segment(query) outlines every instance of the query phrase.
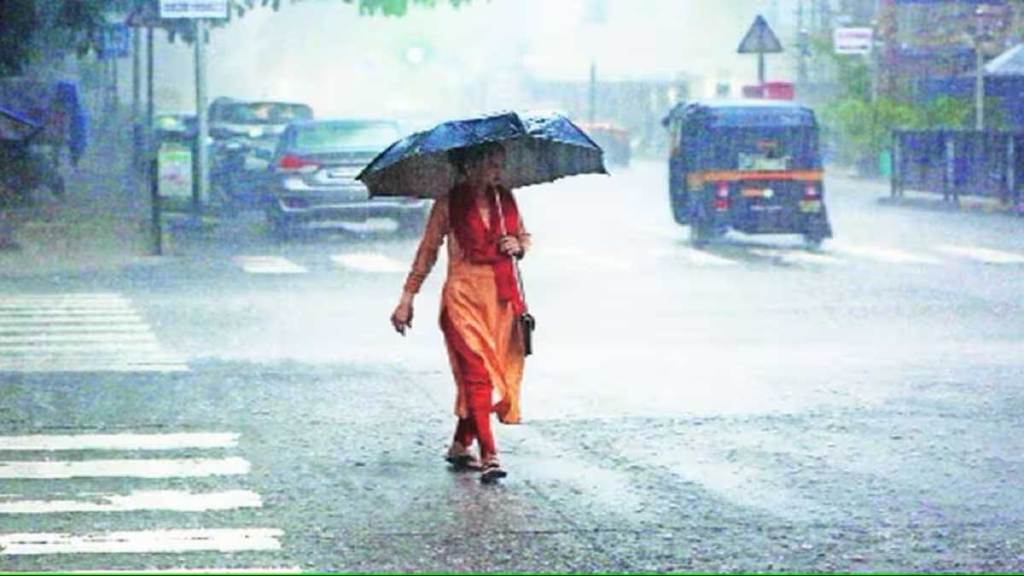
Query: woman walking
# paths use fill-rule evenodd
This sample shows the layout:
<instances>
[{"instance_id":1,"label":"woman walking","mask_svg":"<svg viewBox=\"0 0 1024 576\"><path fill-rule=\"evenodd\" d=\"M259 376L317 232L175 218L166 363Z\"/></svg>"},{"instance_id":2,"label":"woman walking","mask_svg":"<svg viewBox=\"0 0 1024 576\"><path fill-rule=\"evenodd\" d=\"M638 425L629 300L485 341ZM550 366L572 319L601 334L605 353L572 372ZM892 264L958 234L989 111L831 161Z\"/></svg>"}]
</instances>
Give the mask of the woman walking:
<instances>
[{"instance_id":1,"label":"woman walking","mask_svg":"<svg viewBox=\"0 0 1024 576\"><path fill-rule=\"evenodd\" d=\"M441 244L448 240L448 273L442 293L440 323L457 389L455 410L458 420L453 440L446 459L458 468L480 468L483 482L492 482L507 475L500 463L491 425L491 412L495 412L502 423L511 424L520 422L519 396L524 360L523 340L517 319L525 307L517 282L513 258L521 258L530 245L530 238L523 225L513 195L501 184L506 150L496 142L450 151L448 158L458 171L460 179L447 195L435 201L399 303L391 316L392 325L401 334L411 327L414 298L435 263ZM474 441L479 445L479 459L471 452ZM493 402L496 391L499 401Z\"/></svg>"}]
</instances>

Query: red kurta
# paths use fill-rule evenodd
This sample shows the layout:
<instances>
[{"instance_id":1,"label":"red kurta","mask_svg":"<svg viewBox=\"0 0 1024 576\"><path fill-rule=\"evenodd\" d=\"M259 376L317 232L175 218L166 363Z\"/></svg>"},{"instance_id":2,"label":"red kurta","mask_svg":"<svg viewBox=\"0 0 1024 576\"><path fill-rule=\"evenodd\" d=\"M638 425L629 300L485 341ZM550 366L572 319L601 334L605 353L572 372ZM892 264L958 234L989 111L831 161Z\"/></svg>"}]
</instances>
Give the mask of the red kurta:
<instances>
[{"instance_id":1,"label":"red kurta","mask_svg":"<svg viewBox=\"0 0 1024 576\"><path fill-rule=\"evenodd\" d=\"M450 362L458 391L454 411L461 419L468 416L465 378L461 372L457 354L459 341L482 363L499 398L495 409L502 423L518 423L520 419L520 390L523 372L524 356L517 318L519 301L499 297L499 286L495 263L476 263L462 248L452 223L452 199L446 197L435 201L411 270L405 284L406 292L417 293L436 261L441 244L448 240L448 272L441 299L442 327L446 316L449 329L456 331L457 339L445 338ZM529 236L522 224L521 218L516 217L509 234L518 237L524 248L529 246ZM481 222L495 223L481 215Z\"/></svg>"}]
</instances>

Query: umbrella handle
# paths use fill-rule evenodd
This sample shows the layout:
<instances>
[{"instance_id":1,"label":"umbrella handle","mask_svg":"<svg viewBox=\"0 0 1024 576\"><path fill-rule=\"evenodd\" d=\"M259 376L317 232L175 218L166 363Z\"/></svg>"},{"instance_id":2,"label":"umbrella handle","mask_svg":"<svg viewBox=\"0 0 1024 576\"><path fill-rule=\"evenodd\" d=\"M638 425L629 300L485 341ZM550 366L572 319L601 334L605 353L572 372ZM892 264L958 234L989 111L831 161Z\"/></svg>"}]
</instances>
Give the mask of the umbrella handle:
<instances>
[{"instance_id":1,"label":"umbrella handle","mask_svg":"<svg viewBox=\"0 0 1024 576\"><path fill-rule=\"evenodd\" d=\"M497 187L493 187L495 202L499 217L499 226L502 236L507 236L508 232L506 226L500 195ZM513 261L514 267L514 272L521 297L525 307L526 301L526 296L518 259L510 254L509 257Z\"/></svg>"}]
</instances>

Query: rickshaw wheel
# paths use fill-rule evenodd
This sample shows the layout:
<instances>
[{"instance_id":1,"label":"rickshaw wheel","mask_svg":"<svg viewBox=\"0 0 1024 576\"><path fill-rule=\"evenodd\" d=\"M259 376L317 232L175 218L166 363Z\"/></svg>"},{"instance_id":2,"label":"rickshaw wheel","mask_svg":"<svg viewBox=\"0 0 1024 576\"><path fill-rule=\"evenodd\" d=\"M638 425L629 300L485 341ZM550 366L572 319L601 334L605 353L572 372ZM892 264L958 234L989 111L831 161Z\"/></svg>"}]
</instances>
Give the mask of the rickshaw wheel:
<instances>
[{"instance_id":1,"label":"rickshaw wheel","mask_svg":"<svg viewBox=\"0 0 1024 576\"><path fill-rule=\"evenodd\" d=\"M824 239L821 236L813 234L804 234L803 237L804 243L807 248L813 250L820 250Z\"/></svg>"},{"instance_id":2,"label":"rickshaw wheel","mask_svg":"<svg viewBox=\"0 0 1024 576\"><path fill-rule=\"evenodd\" d=\"M697 247L702 247L707 245L712 239L714 235L711 225L699 218L694 217L691 221L690 228L690 238L691 244Z\"/></svg>"}]
</instances>

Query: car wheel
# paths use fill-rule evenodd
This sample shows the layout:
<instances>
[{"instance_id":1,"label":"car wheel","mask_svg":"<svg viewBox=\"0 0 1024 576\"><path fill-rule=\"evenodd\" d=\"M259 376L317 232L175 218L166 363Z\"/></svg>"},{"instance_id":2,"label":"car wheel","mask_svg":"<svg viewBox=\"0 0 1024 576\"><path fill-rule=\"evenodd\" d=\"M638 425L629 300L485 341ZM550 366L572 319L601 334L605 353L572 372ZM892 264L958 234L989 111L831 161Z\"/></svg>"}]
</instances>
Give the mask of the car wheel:
<instances>
[{"instance_id":1,"label":"car wheel","mask_svg":"<svg viewBox=\"0 0 1024 576\"><path fill-rule=\"evenodd\" d=\"M267 218L268 229L272 238L278 241L287 241L292 239L295 234L294 224L283 216L268 213Z\"/></svg>"}]
</instances>

